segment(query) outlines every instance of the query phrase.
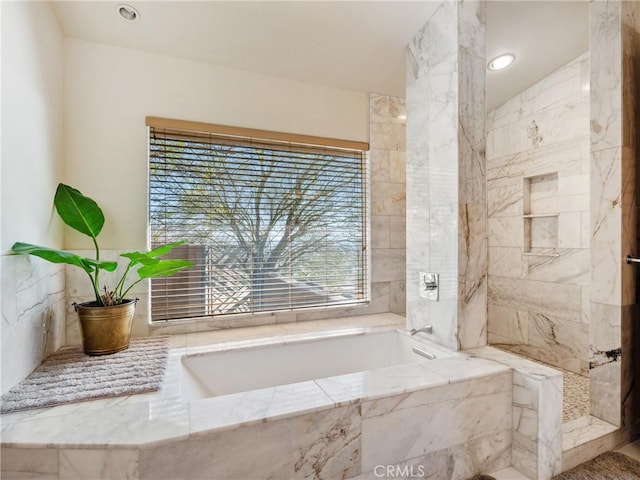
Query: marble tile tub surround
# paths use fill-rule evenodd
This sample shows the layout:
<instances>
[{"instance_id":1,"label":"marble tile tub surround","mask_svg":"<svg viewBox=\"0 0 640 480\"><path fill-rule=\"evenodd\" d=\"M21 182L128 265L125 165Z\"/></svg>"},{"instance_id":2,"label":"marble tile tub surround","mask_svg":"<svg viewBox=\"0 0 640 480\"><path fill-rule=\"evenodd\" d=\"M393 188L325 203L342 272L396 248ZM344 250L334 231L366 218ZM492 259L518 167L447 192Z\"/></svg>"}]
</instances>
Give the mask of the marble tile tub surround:
<instances>
[{"instance_id":1,"label":"marble tile tub surround","mask_svg":"<svg viewBox=\"0 0 640 480\"><path fill-rule=\"evenodd\" d=\"M510 465L512 381L511 369L496 362L462 355L421 364L337 377L323 383L307 382L185 403L180 399L180 357L185 354L298 339L337 333L359 334L369 329L394 329L403 318L390 314L360 317L361 331L353 329L354 319L332 320L334 330L319 333L311 327L326 326L327 322L313 322L174 336L166 382L160 392L2 415L2 478L30 474L35 478L97 478L142 478L323 478L354 477L374 470L378 464L422 465L444 478L465 479L480 471L495 471ZM243 330L255 331L262 328L261 338L238 340ZM217 332L224 343L211 344ZM230 333L235 333L235 342L228 342Z\"/></svg>"},{"instance_id":2,"label":"marble tile tub surround","mask_svg":"<svg viewBox=\"0 0 640 480\"><path fill-rule=\"evenodd\" d=\"M590 293L589 174L589 56L585 53L488 114L487 167L487 188L489 263L488 344L518 345L518 352L576 373L587 374L589 365L589 343ZM547 217L526 218L526 214L551 215ZM548 229L537 222L553 220Z\"/></svg>"},{"instance_id":3,"label":"marble tile tub surround","mask_svg":"<svg viewBox=\"0 0 640 480\"><path fill-rule=\"evenodd\" d=\"M1 284L0 289L2 297L0 304L2 309L1 338L1 393L4 393L28 375L49 355L65 344L65 321L64 266L50 264L41 260L24 256L4 255L0 257Z\"/></svg>"},{"instance_id":4,"label":"marble tile tub surround","mask_svg":"<svg viewBox=\"0 0 640 480\"><path fill-rule=\"evenodd\" d=\"M562 449L563 435L562 428L563 378L561 372L541 364L489 346L466 350L467 355L494 360L513 369L512 439L511 452L513 466L532 479L546 480L562 471Z\"/></svg>"},{"instance_id":5,"label":"marble tile tub surround","mask_svg":"<svg viewBox=\"0 0 640 480\"><path fill-rule=\"evenodd\" d=\"M483 1L443 2L426 24L409 44L406 51L407 67L407 316L408 326L417 328L432 323L436 340L454 350L486 345L486 299L487 291L485 149L485 13ZM436 303L421 297L419 291L419 272L432 272L440 274L440 298Z\"/></svg>"}]
</instances>

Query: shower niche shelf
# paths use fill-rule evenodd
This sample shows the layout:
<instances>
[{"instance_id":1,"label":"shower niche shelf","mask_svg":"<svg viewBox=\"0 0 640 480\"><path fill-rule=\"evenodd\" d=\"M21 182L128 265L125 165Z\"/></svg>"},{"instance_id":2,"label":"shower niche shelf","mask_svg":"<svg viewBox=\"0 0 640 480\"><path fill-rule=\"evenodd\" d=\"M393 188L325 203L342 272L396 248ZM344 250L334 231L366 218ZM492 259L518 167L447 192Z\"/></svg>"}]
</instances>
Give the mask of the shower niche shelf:
<instances>
[{"instance_id":1,"label":"shower niche shelf","mask_svg":"<svg viewBox=\"0 0 640 480\"><path fill-rule=\"evenodd\" d=\"M554 172L545 174L523 178L523 216L524 227L523 256L559 256L558 249L558 223L559 219L558 206L558 172Z\"/></svg>"}]
</instances>

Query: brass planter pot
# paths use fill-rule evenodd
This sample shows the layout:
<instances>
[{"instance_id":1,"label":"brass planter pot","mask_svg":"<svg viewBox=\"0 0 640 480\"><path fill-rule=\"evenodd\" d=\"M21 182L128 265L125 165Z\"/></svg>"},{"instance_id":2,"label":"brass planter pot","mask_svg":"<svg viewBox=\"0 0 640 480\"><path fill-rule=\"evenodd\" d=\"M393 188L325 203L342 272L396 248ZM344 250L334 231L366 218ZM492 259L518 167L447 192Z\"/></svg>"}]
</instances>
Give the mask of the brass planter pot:
<instances>
[{"instance_id":1,"label":"brass planter pot","mask_svg":"<svg viewBox=\"0 0 640 480\"><path fill-rule=\"evenodd\" d=\"M102 355L111 354L126 349L129 345L131 332L137 299L125 299L122 304L107 307L97 306L95 302L73 303L79 317L84 351L88 355Z\"/></svg>"}]
</instances>

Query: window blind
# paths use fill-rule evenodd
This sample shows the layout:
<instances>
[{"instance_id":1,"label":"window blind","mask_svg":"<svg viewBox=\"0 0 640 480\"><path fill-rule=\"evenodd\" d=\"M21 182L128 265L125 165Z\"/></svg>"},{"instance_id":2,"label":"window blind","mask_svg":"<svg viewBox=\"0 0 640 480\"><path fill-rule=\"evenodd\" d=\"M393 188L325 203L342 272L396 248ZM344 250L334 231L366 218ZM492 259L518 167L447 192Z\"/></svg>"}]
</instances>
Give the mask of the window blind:
<instances>
[{"instance_id":1,"label":"window blind","mask_svg":"<svg viewBox=\"0 0 640 480\"><path fill-rule=\"evenodd\" d=\"M153 321L326 306L359 304L368 300L366 151L356 148L343 148L253 137L149 126L149 214L151 246L182 240L189 242L173 250L171 257L191 260L195 266L174 276L151 281L151 313Z\"/></svg>"}]
</instances>

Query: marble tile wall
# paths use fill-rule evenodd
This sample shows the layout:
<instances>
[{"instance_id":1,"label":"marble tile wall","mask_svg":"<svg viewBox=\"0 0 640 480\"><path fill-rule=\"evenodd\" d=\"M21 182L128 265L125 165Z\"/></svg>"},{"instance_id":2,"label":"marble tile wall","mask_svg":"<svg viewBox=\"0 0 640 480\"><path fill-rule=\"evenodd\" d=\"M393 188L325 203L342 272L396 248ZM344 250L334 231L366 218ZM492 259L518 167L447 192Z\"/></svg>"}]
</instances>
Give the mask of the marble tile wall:
<instances>
[{"instance_id":1,"label":"marble tile wall","mask_svg":"<svg viewBox=\"0 0 640 480\"><path fill-rule=\"evenodd\" d=\"M372 93L370 97L370 158L371 180L371 273L373 294L379 288L389 286L389 301L388 312L404 314L406 309L405 282L406 247L405 222L406 175L405 102L403 98L380 95Z\"/></svg>"},{"instance_id":2,"label":"marble tile wall","mask_svg":"<svg viewBox=\"0 0 640 480\"><path fill-rule=\"evenodd\" d=\"M65 285L64 266L51 264L42 260L25 256L2 255L0 259L2 263L0 270L2 275L0 288L2 297L1 344L1 393L6 392L30 373L49 355L65 344Z\"/></svg>"},{"instance_id":3,"label":"marble tile wall","mask_svg":"<svg viewBox=\"0 0 640 480\"><path fill-rule=\"evenodd\" d=\"M410 328L433 324L435 341L454 349L469 348L486 343L486 296L487 292L485 170L484 146L485 140L484 55L485 35L484 2L466 2L443 2L407 48L407 321ZM435 302L421 297L419 291L419 272L438 272L440 280L439 300Z\"/></svg>"},{"instance_id":4,"label":"marble tile wall","mask_svg":"<svg viewBox=\"0 0 640 480\"><path fill-rule=\"evenodd\" d=\"M629 349L635 310L636 270L634 266L624 264L624 257L630 253L638 255L636 174L637 144L636 120L637 102L638 20L640 9L636 2L607 1L590 3L591 99L590 105L591 191L591 282L590 313L591 319L590 352L591 414L614 425L629 427L632 422L633 400L637 395L633 388L635 371L632 364L634 355Z\"/></svg>"},{"instance_id":5,"label":"marble tile wall","mask_svg":"<svg viewBox=\"0 0 640 480\"><path fill-rule=\"evenodd\" d=\"M488 114L487 135L488 278L488 343L505 345L519 353L582 374L588 374L590 265L589 208L589 57L585 54L558 70ZM550 217L523 219L524 214L558 214Z\"/></svg>"}]
</instances>

